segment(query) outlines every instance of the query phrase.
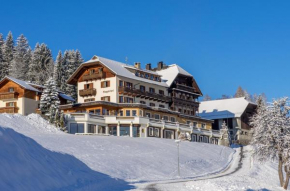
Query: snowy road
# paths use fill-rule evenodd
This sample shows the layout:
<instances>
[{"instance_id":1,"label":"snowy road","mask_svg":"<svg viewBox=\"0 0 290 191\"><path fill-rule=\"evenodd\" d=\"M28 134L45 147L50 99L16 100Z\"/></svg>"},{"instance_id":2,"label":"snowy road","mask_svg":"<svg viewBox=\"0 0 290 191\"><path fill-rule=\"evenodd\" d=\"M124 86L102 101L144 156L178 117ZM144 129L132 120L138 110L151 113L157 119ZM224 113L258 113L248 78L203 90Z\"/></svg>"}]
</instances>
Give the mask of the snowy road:
<instances>
[{"instance_id":1,"label":"snowy road","mask_svg":"<svg viewBox=\"0 0 290 191\"><path fill-rule=\"evenodd\" d=\"M241 147L236 149L232 163L223 172L216 174L208 176L196 178L189 180L184 180L168 181L160 182L143 186L139 186L139 190L152 191L157 191L190 190L209 191L213 190L218 191L236 191L245 190L249 191L256 190L266 191L271 190L282 190L278 185L278 178L274 163L262 165L254 162L252 158L251 152L252 152L250 147Z\"/></svg>"}]
</instances>

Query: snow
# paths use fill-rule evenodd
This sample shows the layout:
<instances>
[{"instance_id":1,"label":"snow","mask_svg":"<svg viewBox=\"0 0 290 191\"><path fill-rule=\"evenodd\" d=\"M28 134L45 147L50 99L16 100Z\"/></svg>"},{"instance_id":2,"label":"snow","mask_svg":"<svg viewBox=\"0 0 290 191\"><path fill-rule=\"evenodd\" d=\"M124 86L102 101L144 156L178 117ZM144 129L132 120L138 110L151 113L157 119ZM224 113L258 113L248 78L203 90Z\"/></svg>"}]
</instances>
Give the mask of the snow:
<instances>
[{"instance_id":1,"label":"snow","mask_svg":"<svg viewBox=\"0 0 290 191\"><path fill-rule=\"evenodd\" d=\"M72 97L62 93L59 93L59 96L66 100L73 101L75 101Z\"/></svg>"},{"instance_id":2,"label":"snow","mask_svg":"<svg viewBox=\"0 0 290 191\"><path fill-rule=\"evenodd\" d=\"M0 161L1 165L0 172L0 190L102 190L124 190L133 188L130 184L152 181L169 180L173 180L177 178L177 150L176 143L172 140L153 138L139 138L104 136L74 135L65 133L55 128L36 114L32 114L28 116L0 114ZM227 167L231 161L234 150L226 147L203 143L181 142L180 147L180 156L181 178L188 178L204 176L221 171Z\"/></svg>"},{"instance_id":3,"label":"snow","mask_svg":"<svg viewBox=\"0 0 290 191\"><path fill-rule=\"evenodd\" d=\"M250 104L254 104L244 99L246 98L242 97L240 98L234 98L217 100L205 101L200 102L199 109L199 116L204 118L211 119L219 119L228 118L241 117L241 116L244 112L248 106Z\"/></svg>"},{"instance_id":4,"label":"snow","mask_svg":"<svg viewBox=\"0 0 290 191\"><path fill-rule=\"evenodd\" d=\"M276 190L284 190L279 186L279 182L277 170L277 163L271 162L261 164L256 161L251 157L252 151L251 145L243 148L243 156L241 162L239 155L241 154L239 150L235 153L234 160L230 168L224 172L220 174L207 177L184 182L169 183L169 182L161 184L153 185L155 189L162 191L176 191L174 190L185 191L189 190L196 191L213 191L211 190L220 191L251 191L257 190L261 191Z\"/></svg>"}]
</instances>

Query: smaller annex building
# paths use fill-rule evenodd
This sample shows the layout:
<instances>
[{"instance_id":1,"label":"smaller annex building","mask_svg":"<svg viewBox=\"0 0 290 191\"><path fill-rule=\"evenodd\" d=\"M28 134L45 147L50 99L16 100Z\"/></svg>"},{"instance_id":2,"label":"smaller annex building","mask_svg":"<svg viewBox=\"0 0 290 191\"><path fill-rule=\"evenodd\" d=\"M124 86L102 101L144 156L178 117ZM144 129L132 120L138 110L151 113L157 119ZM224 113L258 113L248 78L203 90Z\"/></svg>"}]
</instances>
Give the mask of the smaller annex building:
<instances>
[{"instance_id":1,"label":"smaller annex building","mask_svg":"<svg viewBox=\"0 0 290 191\"><path fill-rule=\"evenodd\" d=\"M23 115L27 115L32 113L36 113L40 103L40 98L43 91L45 87L40 85L35 84L21 80L13 78L14 77L5 76L0 82L0 113L18 113ZM66 104L75 100L62 92L59 93L60 104Z\"/></svg>"},{"instance_id":2,"label":"smaller annex building","mask_svg":"<svg viewBox=\"0 0 290 191\"><path fill-rule=\"evenodd\" d=\"M257 105L245 99L245 96L240 98L234 98L217 100L205 101L201 101L199 109L199 116L206 119L215 120L212 126L213 130L220 130L223 123L224 122L227 124L231 137L232 142L244 145L248 145L252 137L252 128L249 123L251 117L254 113L257 107Z\"/></svg>"}]
</instances>

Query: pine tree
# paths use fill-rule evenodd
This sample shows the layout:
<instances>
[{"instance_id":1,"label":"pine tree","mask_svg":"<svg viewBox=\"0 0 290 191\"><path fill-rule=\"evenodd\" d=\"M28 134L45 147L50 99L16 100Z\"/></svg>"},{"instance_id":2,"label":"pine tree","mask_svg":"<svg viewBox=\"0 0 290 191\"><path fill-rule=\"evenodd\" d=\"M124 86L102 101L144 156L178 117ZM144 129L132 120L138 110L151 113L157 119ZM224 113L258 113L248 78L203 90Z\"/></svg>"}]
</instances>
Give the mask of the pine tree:
<instances>
[{"instance_id":1,"label":"pine tree","mask_svg":"<svg viewBox=\"0 0 290 191\"><path fill-rule=\"evenodd\" d=\"M51 120L55 119L54 118L56 110L58 110L60 102L59 100L58 93L55 83L56 82L52 79L54 78L49 78L46 83L45 86L45 88L41 96L40 105L40 109L42 114L46 115ZM53 119L51 119L52 117Z\"/></svg>"},{"instance_id":2,"label":"pine tree","mask_svg":"<svg viewBox=\"0 0 290 191\"><path fill-rule=\"evenodd\" d=\"M67 51L65 51L64 54L62 61L62 68L61 83L60 89L63 91L65 91L67 86L67 83L66 82L68 78L67 75L68 77L67 73L69 62L69 52Z\"/></svg>"},{"instance_id":3,"label":"pine tree","mask_svg":"<svg viewBox=\"0 0 290 191\"><path fill-rule=\"evenodd\" d=\"M15 48L15 52L13 58L12 65L11 69L12 68L10 75L18 79L25 80L26 80L26 77L30 63L31 59L31 51L27 40L23 34L17 38L17 44Z\"/></svg>"},{"instance_id":4,"label":"pine tree","mask_svg":"<svg viewBox=\"0 0 290 191\"><path fill-rule=\"evenodd\" d=\"M245 97L245 93L241 86L239 86L234 96L235 98L244 97Z\"/></svg>"},{"instance_id":5,"label":"pine tree","mask_svg":"<svg viewBox=\"0 0 290 191\"><path fill-rule=\"evenodd\" d=\"M54 67L54 79L56 83L57 88L60 89L61 89L61 79L63 74L62 73L62 54L60 50L58 53Z\"/></svg>"},{"instance_id":6,"label":"pine tree","mask_svg":"<svg viewBox=\"0 0 290 191\"><path fill-rule=\"evenodd\" d=\"M46 80L50 77L51 77L53 73L53 69L54 65L53 64L53 60L51 50L46 46L48 45L42 44L40 45L37 43L35 48L33 52L31 63L29 67L29 70L28 75L31 82L38 84L43 85Z\"/></svg>"},{"instance_id":7,"label":"pine tree","mask_svg":"<svg viewBox=\"0 0 290 191\"><path fill-rule=\"evenodd\" d=\"M264 162L270 160L274 160L278 159L278 173L281 187L282 186L286 189L288 186L290 174L289 153L290 141L290 120L289 116L290 112L290 106L289 108L288 98L283 98L276 100L275 99L271 105L265 105L262 97L260 96L257 102L258 106L256 114L251 118L251 124L254 128L254 132L253 136L252 143L254 150L254 155L260 162ZM284 179L283 168L286 174L286 179Z\"/></svg>"},{"instance_id":8,"label":"pine tree","mask_svg":"<svg viewBox=\"0 0 290 191\"><path fill-rule=\"evenodd\" d=\"M2 77L2 70L4 63L3 50L2 52L4 41L3 36L0 32L0 69L1 67L0 72L0 80L3 78L4 74L3 75Z\"/></svg>"},{"instance_id":9,"label":"pine tree","mask_svg":"<svg viewBox=\"0 0 290 191\"><path fill-rule=\"evenodd\" d=\"M203 101L208 101L212 100L210 96L207 94L206 94L203 99Z\"/></svg>"},{"instance_id":10,"label":"pine tree","mask_svg":"<svg viewBox=\"0 0 290 191\"><path fill-rule=\"evenodd\" d=\"M4 60L1 66L1 71L2 69L1 75L1 79L6 76L10 74L12 62L13 61L14 47L14 42L13 37L11 32L9 32L6 39L5 44L4 42L2 50L3 52L3 60Z\"/></svg>"}]
</instances>

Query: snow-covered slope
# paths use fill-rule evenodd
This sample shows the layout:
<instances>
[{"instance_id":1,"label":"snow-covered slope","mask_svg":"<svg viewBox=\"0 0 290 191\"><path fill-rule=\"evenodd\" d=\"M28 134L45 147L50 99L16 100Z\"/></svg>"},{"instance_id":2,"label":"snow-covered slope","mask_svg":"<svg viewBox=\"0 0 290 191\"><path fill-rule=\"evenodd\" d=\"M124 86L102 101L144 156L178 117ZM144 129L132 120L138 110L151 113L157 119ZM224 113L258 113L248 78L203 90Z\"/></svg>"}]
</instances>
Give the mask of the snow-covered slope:
<instances>
[{"instance_id":1,"label":"snow-covered slope","mask_svg":"<svg viewBox=\"0 0 290 191\"><path fill-rule=\"evenodd\" d=\"M8 188L4 190L43 190L41 189L52 190L62 188L62 190L74 190L78 188L85 191L84 184L88 190L100 190L99 186L104 186L109 188L106 190L122 190L131 188L128 182L137 182L163 180L176 178L177 172L177 149L174 140L169 140L153 138L138 138L103 136L86 136L66 134L60 131L35 114L27 116L2 114L0 118L0 162L1 166L0 171L0 189ZM181 177L192 177L205 175L211 173L220 171L226 167L230 161L234 151L229 148L209 144L182 142L180 148Z\"/></svg>"}]
</instances>

